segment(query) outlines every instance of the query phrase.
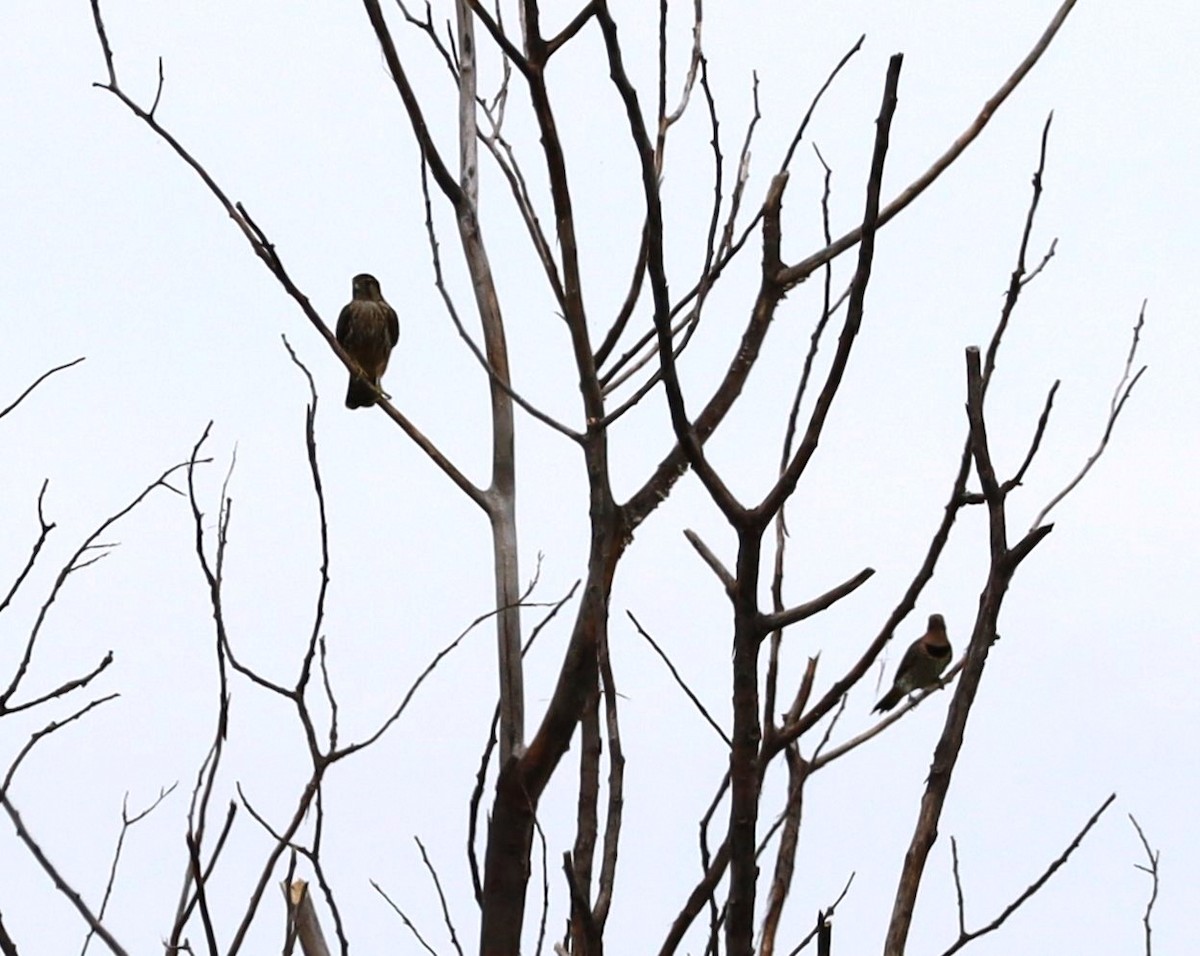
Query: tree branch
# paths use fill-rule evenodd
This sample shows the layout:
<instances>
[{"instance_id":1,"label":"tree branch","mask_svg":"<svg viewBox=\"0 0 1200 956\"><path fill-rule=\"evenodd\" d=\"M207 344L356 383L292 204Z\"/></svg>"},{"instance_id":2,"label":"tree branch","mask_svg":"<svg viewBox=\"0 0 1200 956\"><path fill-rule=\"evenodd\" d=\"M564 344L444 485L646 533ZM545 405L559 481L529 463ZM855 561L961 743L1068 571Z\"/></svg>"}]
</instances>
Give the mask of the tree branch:
<instances>
[{"instance_id":1,"label":"tree branch","mask_svg":"<svg viewBox=\"0 0 1200 956\"><path fill-rule=\"evenodd\" d=\"M1122 376L1114 391L1104 431L1096 449L1089 457L1078 474L1039 511L1030 529L1040 526L1049 512L1078 486L1106 450L1118 418L1134 388L1147 369L1144 364L1135 373L1131 372L1140 341L1140 334L1144 323L1145 305L1144 301L1133 331L1131 344L1126 360Z\"/></svg>"},{"instance_id":2,"label":"tree branch","mask_svg":"<svg viewBox=\"0 0 1200 956\"><path fill-rule=\"evenodd\" d=\"M1152 932L1151 919L1152 913L1159 891L1159 852L1152 849L1141 827L1134 816L1129 813L1129 818L1137 833L1147 857L1149 866L1135 864L1136 868L1145 872L1151 877L1152 883L1151 891L1142 920L1144 928L1145 946L1145 956L1152 956L1152 945L1151 938Z\"/></svg>"},{"instance_id":3,"label":"tree branch","mask_svg":"<svg viewBox=\"0 0 1200 956\"><path fill-rule=\"evenodd\" d=\"M875 569L867 567L851 578L817 597L803 604L771 614L761 615L761 627L764 632L781 629L808 618L829 608L835 603L853 592L875 574Z\"/></svg>"},{"instance_id":4,"label":"tree branch","mask_svg":"<svg viewBox=\"0 0 1200 956\"><path fill-rule=\"evenodd\" d=\"M1064 0L1047 27L1025 58L985 104L975 118L958 138L928 169L880 211L877 226L883 226L894 218L949 168L979 135L995 113L1037 63L1059 31L1077 0ZM856 228L800 262L785 269L779 279L789 288L804 281L818 268L859 242L862 237L862 228Z\"/></svg>"},{"instance_id":5,"label":"tree branch","mask_svg":"<svg viewBox=\"0 0 1200 956\"><path fill-rule=\"evenodd\" d=\"M65 880L34 839L25 825L21 816L4 791L0 791L0 804L9 816L16 829L16 835L26 846L34 858L50 878L57 888L77 910L91 929L109 948L115 956L127 956L127 952L89 909L78 892Z\"/></svg>"},{"instance_id":6,"label":"tree branch","mask_svg":"<svg viewBox=\"0 0 1200 956\"><path fill-rule=\"evenodd\" d=\"M41 383L54 374L79 364L84 361L86 357L81 357L67 363L54 367L43 373L6 407L0 410L0 419L6 416L24 401Z\"/></svg>"},{"instance_id":7,"label":"tree branch","mask_svg":"<svg viewBox=\"0 0 1200 956\"><path fill-rule=\"evenodd\" d=\"M1018 909L1047 883L1057 870L1064 865L1102 815L1114 801L1116 795L1112 793L1089 819L1060 856L1052 862L1040 876L990 923L976 931L968 932L961 928L962 907L960 894L960 934L958 940L943 952L941 956L951 956L972 941L997 929Z\"/></svg>"}]
</instances>

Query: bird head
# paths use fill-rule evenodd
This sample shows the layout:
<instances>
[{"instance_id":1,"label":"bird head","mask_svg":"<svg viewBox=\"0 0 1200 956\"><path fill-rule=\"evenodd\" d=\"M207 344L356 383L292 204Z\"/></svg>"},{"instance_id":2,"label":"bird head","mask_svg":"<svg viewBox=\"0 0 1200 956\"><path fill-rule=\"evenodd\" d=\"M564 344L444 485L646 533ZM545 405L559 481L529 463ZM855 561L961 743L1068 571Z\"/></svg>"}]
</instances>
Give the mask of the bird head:
<instances>
[{"instance_id":1,"label":"bird head","mask_svg":"<svg viewBox=\"0 0 1200 956\"><path fill-rule=\"evenodd\" d=\"M381 300L382 296L378 280L371 274L362 273L355 276L352 281L352 294L355 299L376 301Z\"/></svg>"},{"instance_id":2,"label":"bird head","mask_svg":"<svg viewBox=\"0 0 1200 956\"><path fill-rule=\"evenodd\" d=\"M945 631L945 622L943 616L935 613L930 615L928 623L928 629L931 631Z\"/></svg>"}]
</instances>

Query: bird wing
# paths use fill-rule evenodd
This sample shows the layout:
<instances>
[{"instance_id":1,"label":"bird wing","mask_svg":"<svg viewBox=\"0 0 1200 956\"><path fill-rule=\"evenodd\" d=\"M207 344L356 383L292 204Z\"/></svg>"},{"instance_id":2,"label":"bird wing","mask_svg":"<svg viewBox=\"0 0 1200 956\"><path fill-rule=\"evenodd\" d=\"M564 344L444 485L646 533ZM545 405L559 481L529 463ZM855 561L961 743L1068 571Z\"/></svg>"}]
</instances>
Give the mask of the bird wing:
<instances>
[{"instance_id":1,"label":"bird wing","mask_svg":"<svg viewBox=\"0 0 1200 956\"><path fill-rule=\"evenodd\" d=\"M921 658L925 656L925 651L920 638L908 647L897 669L894 683L898 683L905 677L910 676L912 671L917 667Z\"/></svg>"},{"instance_id":2,"label":"bird wing","mask_svg":"<svg viewBox=\"0 0 1200 956\"><path fill-rule=\"evenodd\" d=\"M397 344L399 336L399 330L398 317L396 311L389 305L387 306L388 314L388 320L387 325L389 340L392 347Z\"/></svg>"},{"instance_id":3,"label":"bird wing","mask_svg":"<svg viewBox=\"0 0 1200 956\"><path fill-rule=\"evenodd\" d=\"M351 322L352 308L353 302L343 307L339 315L336 327L336 337L339 343L344 346L346 337L349 331L349 326Z\"/></svg>"}]
</instances>

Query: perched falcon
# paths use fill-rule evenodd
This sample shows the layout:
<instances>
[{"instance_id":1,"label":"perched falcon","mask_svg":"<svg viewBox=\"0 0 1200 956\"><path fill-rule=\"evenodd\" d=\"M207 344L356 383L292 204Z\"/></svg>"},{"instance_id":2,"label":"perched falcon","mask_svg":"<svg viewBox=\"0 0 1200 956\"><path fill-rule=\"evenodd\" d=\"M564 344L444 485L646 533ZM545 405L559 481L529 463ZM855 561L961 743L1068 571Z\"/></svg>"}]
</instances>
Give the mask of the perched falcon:
<instances>
[{"instance_id":1,"label":"perched falcon","mask_svg":"<svg viewBox=\"0 0 1200 956\"><path fill-rule=\"evenodd\" d=\"M397 314L382 296L378 280L370 274L358 274L352 280L352 301L341 310L336 329L336 337L339 343L359 365L365 376L351 374L345 404L350 409L375 405L376 401L375 389L380 389L381 378L387 367L391 351L398 341L399 331Z\"/></svg>"},{"instance_id":2,"label":"perched falcon","mask_svg":"<svg viewBox=\"0 0 1200 956\"><path fill-rule=\"evenodd\" d=\"M932 614L929 618L927 631L907 649L898 667L892 687L874 707L873 712L889 711L906 695L935 685L952 658L952 649L947 636L944 619L941 614Z\"/></svg>"}]
</instances>

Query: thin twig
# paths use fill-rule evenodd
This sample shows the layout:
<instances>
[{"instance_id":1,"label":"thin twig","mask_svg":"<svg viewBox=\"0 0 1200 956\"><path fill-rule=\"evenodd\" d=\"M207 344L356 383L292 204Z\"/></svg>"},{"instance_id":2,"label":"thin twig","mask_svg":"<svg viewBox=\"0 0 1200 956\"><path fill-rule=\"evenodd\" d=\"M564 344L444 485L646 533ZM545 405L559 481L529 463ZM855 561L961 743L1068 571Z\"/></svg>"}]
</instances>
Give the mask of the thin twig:
<instances>
[{"instance_id":1,"label":"thin twig","mask_svg":"<svg viewBox=\"0 0 1200 956\"><path fill-rule=\"evenodd\" d=\"M438 956L437 952L428 944L415 925L406 914L387 894L374 879L370 879L370 884L401 918L406 926L421 945L432 956Z\"/></svg>"},{"instance_id":2,"label":"thin twig","mask_svg":"<svg viewBox=\"0 0 1200 956\"><path fill-rule=\"evenodd\" d=\"M1089 457L1077 475L1041 509L1031 525L1031 529L1041 526L1047 514L1077 487L1099 459L1107 447L1118 418L1134 388L1149 366L1143 365L1134 373L1132 369L1140 341L1140 336L1144 323L1146 303L1143 303L1133 330L1132 339L1125 363L1122 376L1114 390L1104 431L1096 450Z\"/></svg>"},{"instance_id":3,"label":"thin twig","mask_svg":"<svg viewBox=\"0 0 1200 956\"><path fill-rule=\"evenodd\" d=\"M32 569L50 533L56 526L55 522L46 522L44 510L44 500L48 485L48 479L44 479L37 499L37 511L40 528L38 539L34 544L25 565L18 574L8 592L0 603L0 613L6 609Z\"/></svg>"},{"instance_id":4,"label":"thin twig","mask_svg":"<svg viewBox=\"0 0 1200 956\"><path fill-rule=\"evenodd\" d=\"M1064 0L1048 25L1025 58L987 101L964 131L944 153L935 160L929 169L898 194L896 198L880 210L878 226L882 227L894 218L920 195L952 165L981 133L995 113L1037 63L1050 45L1078 0ZM803 281L818 268L859 242L862 237L862 228L855 228L831 244L785 270L780 278L789 288Z\"/></svg>"},{"instance_id":5,"label":"thin twig","mask_svg":"<svg viewBox=\"0 0 1200 956\"><path fill-rule=\"evenodd\" d=\"M1020 486L1029 467L1039 448L1045 432L1053 405L1054 398L1060 385L1060 380L1055 380L1049 391L1043 409L1036 426L1035 431L1025 458L1012 478L1003 483L1003 487L1006 492L1010 491Z\"/></svg>"},{"instance_id":6,"label":"thin twig","mask_svg":"<svg viewBox=\"0 0 1200 956\"><path fill-rule=\"evenodd\" d=\"M451 942L459 956L463 956L463 950L459 943L454 925L440 880L436 870L429 858L425 848L419 837L414 836L414 840L419 848L423 862L433 881L438 897L444 921L450 936Z\"/></svg>"},{"instance_id":7,"label":"thin twig","mask_svg":"<svg viewBox=\"0 0 1200 956\"><path fill-rule=\"evenodd\" d=\"M532 404L511 387L506 377L498 373L482 350L466 330L453 299L445 283L441 264L440 247L435 230L427 174L427 164L422 158L421 169L421 181L425 212L425 224L434 272L434 282L449 316L458 334L494 385L506 394L532 417L565 436L577 442L583 437L580 433L561 423Z\"/></svg>"},{"instance_id":8,"label":"thin twig","mask_svg":"<svg viewBox=\"0 0 1200 956\"><path fill-rule=\"evenodd\" d=\"M96 667L85 675L68 681L56 688L28 701L15 705L8 706L0 704L0 715L15 713L35 707L52 699L63 696L72 691L86 686L97 676L105 670L113 663L114 657L110 650Z\"/></svg>"},{"instance_id":9,"label":"thin twig","mask_svg":"<svg viewBox=\"0 0 1200 956\"><path fill-rule=\"evenodd\" d=\"M161 487L177 492L167 479L178 471L189 466L186 462L170 467L147 485L127 504L104 520L83 542L60 569L46 599L41 606L29 633L24 650L9 684L0 694L0 714L9 708L9 703L27 673L41 631L48 614L70 575L100 560L116 545L104 542L101 537L115 524L135 509L155 490ZM64 693L85 683L108 665L102 664L90 676L69 682L51 694Z\"/></svg>"},{"instance_id":10,"label":"thin twig","mask_svg":"<svg viewBox=\"0 0 1200 956\"><path fill-rule=\"evenodd\" d=\"M117 870L126 836L130 828L153 812L177 787L177 781L166 788L160 789L159 795L143 810L130 817L128 810L128 791L125 795L122 806L122 825L114 852L108 879L97 916L99 920L103 919L115 885ZM91 940L95 934L90 928L82 945L81 956L85 956Z\"/></svg>"},{"instance_id":11,"label":"thin twig","mask_svg":"<svg viewBox=\"0 0 1200 956\"><path fill-rule=\"evenodd\" d=\"M961 932L957 941L943 952L941 956L949 956L957 952L970 942L997 929L1018 909L1043 886L1064 864L1115 799L1115 793L1110 795L1089 819L1062 853L1047 867L1045 871L994 919L991 923L973 932Z\"/></svg>"},{"instance_id":12,"label":"thin twig","mask_svg":"<svg viewBox=\"0 0 1200 956\"><path fill-rule=\"evenodd\" d=\"M334 762L369 746L382 737L390 728L401 717L417 691L445 657L455 650L468 635L479 625L505 612L509 608L497 608L478 616L457 636L437 653L415 679L392 714L379 726L377 730L361 741L350 744L328 755L329 762ZM545 607L554 605L537 602L532 603L520 601L514 607Z\"/></svg>"},{"instance_id":13,"label":"thin twig","mask_svg":"<svg viewBox=\"0 0 1200 956\"><path fill-rule=\"evenodd\" d=\"M207 899L207 891L199 855L199 847L194 837L188 833L187 838L187 845L192 873L192 879L195 886L202 925L208 947L209 956L218 956L218 951L215 934Z\"/></svg>"},{"instance_id":14,"label":"thin twig","mask_svg":"<svg viewBox=\"0 0 1200 956\"><path fill-rule=\"evenodd\" d=\"M1134 864L1136 868L1150 875L1152 882L1152 888L1143 917L1145 945L1145 956L1152 956L1152 936L1151 916L1159 891L1159 851L1152 849L1139 823L1133 815L1129 813L1129 818L1137 833L1140 841L1146 854L1149 866Z\"/></svg>"},{"instance_id":15,"label":"thin twig","mask_svg":"<svg viewBox=\"0 0 1200 956\"><path fill-rule=\"evenodd\" d=\"M961 658L942 675L939 682L930 687L911 695L892 710L875 725L864 732L810 759L810 773L822 768L850 752L878 735L905 715L916 708L927 698L949 686L961 670L965 659Z\"/></svg>"},{"instance_id":16,"label":"thin twig","mask_svg":"<svg viewBox=\"0 0 1200 956\"><path fill-rule=\"evenodd\" d=\"M632 612L627 609L626 613L638 632L650 645L665 663L674 679L705 720L721 738L727 747L733 746L728 735L715 720L680 675L668 656L643 627Z\"/></svg>"},{"instance_id":17,"label":"thin twig","mask_svg":"<svg viewBox=\"0 0 1200 956\"><path fill-rule=\"evenodd\" d=\"M952 860L952 871L956 894L958 922L960 937L966 934L964 894L961 881L957 843L956 838L952 835L950 839Z\"/></svg>"},{"instance_id":18,"label":"thin twig","mask_svg":"<svg viewBox=\"0 0 1200 956\"><path fill-rule=\"evenodd\" d=\"M40 730L32 734L13 760L0 786L0 795L6 794L11 785L17 770L26 757L40 741L69 724L80 719L95 708L120 696L116 693L112 693L92 701L80 708L70 715L60 720L52 721Z\"/></svg>"},{"instance_id":19,"label":"thin twig","mask_svg":"<svg viewBox=\"0 0 1200 956\"><path fill-rule=\"evenodd\" d=\"M72 361L52 368L43 373L6 407L0 410L0 418L4 417L12 411L24 401L41 383L54 374L74 366L84 361L86 357L80 357Z\"/></svg>"},{"instance_id":20,"label":"thin twig","mask_svg":"<svg viewBox=\"0 0 1200 956\"><path fill-rule=\"evenodd\" d=\"M780 164L779 172L783 174L788 168L792 158L823 96L831 86L841 71L852 58L861 50L866 38L864 33L858 39L833 68L820 88L810 103L788 147Z\"/></svg>"},{"instance_id":21,"label":"thin twig","mask_svg":"<svg viewBox=\"0 0 1200 956\"><path fill-rule=\"evenodd\" d=\"M0 791L0 804L8 814L16 829L16 835L26 846L34 858L50 878L57 888L75 908L94 932L109 948L115 956L127 956L126 951L90 910L80 895L62 876L27 829L19 813L5 792Z\"/></svg>"},{"instance_id":22,"label":"thin twig","mask_svg":"<svg viewBox=\"0 0 1200 956\"><path fill-rule=\"evenodd\" d=\"M535 956L540 956L544 943L548 918L549 902L549 883L547 845L545 834L535 816L534 822L536 835L539 842L542 880L542 902Z\"/></svg>"},{"instance_id":23,"label":"thin twig","mask_svg":"<svg viewBox=\"0 0 1200 956\"><path fill-rule=\"evenodd\" d=\"M985 391L995 370L997 354L1003 337L1020 296L1031 276L1027 274L1027 258L1030 241L1042 193L1049 139L1053 116L1052 111L1044 122L1040 143L1038 164L1031 181L1032 192L1018 249L1017 261L1011 274L1000 318L987 350L983 368L983 378Z\"/></svg>"}]
</instances>

